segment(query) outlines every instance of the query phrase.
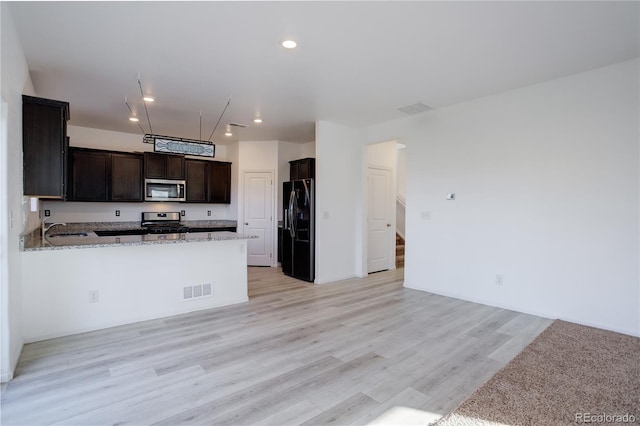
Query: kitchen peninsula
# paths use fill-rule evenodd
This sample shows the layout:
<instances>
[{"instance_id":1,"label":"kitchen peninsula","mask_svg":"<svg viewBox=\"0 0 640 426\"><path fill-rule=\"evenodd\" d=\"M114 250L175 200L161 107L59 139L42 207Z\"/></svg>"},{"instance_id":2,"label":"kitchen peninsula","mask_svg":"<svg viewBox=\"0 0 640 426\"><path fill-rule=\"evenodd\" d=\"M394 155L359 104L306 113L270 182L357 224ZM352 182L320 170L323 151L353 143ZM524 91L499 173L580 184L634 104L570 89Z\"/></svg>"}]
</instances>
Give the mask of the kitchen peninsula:
<instances>
[{"instance_id":1,"label":"kitchen peninsula","mask_svg":"<svg viewBox=\"0 0 640 426\"><path fill-rule=\"evenodd\" d=\"M96 236L95 230L108 227L104 224L71 224L50 228L45 239L37 229L25 237L22 256L24 331L25 341L29 342L95 330L146 320L162 321L163 317L243 302L247 301L247 240L252 237L226 231L216 232L195 232L153 235ZM230 224L220 221L218 228L227 229ZM194 226L194 230L206 228Z\"/></svg>"}]
</instances>

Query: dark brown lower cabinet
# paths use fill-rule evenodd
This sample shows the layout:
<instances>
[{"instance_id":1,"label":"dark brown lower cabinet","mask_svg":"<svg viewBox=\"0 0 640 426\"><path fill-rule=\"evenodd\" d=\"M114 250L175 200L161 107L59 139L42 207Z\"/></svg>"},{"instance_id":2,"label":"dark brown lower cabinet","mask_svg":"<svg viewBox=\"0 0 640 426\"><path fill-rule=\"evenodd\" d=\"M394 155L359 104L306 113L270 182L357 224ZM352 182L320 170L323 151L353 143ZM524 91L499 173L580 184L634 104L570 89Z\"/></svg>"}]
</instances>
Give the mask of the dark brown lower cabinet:
<instances>
[{"instance_id":1,"label":"dark brown lower cabinet","mask_svg":"<svg viewBox=\"0 0 640 426\"><path fill-rule=\"evenodd\" d=\"M70 155L70 172L67 199L71 201L132 201L137 202L143 200L143 155L78 148L72 148Z\"/></svg>"}]
</instances>

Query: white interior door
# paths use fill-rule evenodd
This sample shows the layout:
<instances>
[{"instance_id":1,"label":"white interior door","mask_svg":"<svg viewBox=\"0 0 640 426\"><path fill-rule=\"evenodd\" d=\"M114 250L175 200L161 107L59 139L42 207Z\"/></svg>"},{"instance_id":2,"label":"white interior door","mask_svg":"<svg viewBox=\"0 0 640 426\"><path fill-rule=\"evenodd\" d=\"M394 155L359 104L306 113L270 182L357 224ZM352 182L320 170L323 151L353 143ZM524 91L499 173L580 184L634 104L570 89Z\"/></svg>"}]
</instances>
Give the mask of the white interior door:
<instances>
[{"instance_id":1,"label":"white interior door","mask_svg":"<svg viewBox=\"0 0 640 426\"><path fill-rule=\"evenodd\" d=\"M368 172L368 256L367 268L369 273L383 270L390 269L391 262L390 237L392 236L391 211L391 174L390 170L369 167Z\"/></svg>"},{"instance_id":2,"label":"white interior door","mask_svg":"<svg viewBox=\"0 0 640 426\"><path fill-rule=\"evenodd\" d=\"M248 257L247 261L249 266L271 266L273 261L273 235L274 231L273 224L273 180L271 172L245 172L244 177L244 195L243 204L244 208L243 221L243 230L245 234L258 236L258 239L248 239Z\"/></svg>"}]
</instances>

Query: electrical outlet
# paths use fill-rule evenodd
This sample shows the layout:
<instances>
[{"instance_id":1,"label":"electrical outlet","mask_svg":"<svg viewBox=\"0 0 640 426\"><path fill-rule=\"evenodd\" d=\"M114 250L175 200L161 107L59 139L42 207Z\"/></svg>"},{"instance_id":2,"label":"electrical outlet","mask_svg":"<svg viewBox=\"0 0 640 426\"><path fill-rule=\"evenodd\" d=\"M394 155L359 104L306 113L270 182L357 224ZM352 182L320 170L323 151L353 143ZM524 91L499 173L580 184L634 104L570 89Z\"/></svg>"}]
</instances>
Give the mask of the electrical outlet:
<instances>
[{"instance_id":1,"label":"electrical outlet","mask_svg":"<svg viewBox=\"0 0 640 426\"><path fill-rule=\"evenodd\" d=\"M421 213L421 219L426 221L431 219L431 212L429 211L424 211L422 212Z\"/></svg>"},{"instance_id":2,"label":"electrical outlet","mask_svg":"<svg viewBox=\"0 0 640 426\"><path fill-rule=\"evenodd\" d=\"M120 210L115 210L115 216L118 217L120 216Z\"/></svg>"},{"instance_id":3,"label":"electrical outlet","mask_svg":"<svg viewBox=\"0 0 640 426\"><path fill-rule=\"evenodd\" d=\"M51 215L51 211L49 209L45 209L44 212L44 216L46 217L50 217Z\"/></svg>"},{"instance_id":4,"label":"electrical outlet","mask_svg":"<svg viewBox=\"0 0 640 426\"><path fill-rule=\"evenodd\" d=\"M501 286L504 284L504 279L503 275L498 274L496 277L495 281L496 285Z\"/></svg>"},{"instance_id":5,"label":"electrical outlet","mask_svg":"<svg viewBox=\"0 0 640 426\"><path fill-rule=\"evenodd\" d=\"M180 216L185 216L186 214L185 210L181 210L180 214L182 215Z\"/></svg>"},{"instance_id":6,"label":"electrical outlet","mask_svg":"<svg viewBox=\"0 0 640 426\"><path fill-rule=\"evenodd\" d=\"M90 290L89 293L89 303L98 303L99 301L99 291L97 290Z\"/></svg>"},{"instance_id":7,"label":"electrical outlet","mask_svg":"<svg viewBox=\"0 0 640 426\"><path fill-rule=\"evenodd\" d=\"M207 212L207 216L211 216L211 210L208 210Z\"/></svg>"}]
</instances>

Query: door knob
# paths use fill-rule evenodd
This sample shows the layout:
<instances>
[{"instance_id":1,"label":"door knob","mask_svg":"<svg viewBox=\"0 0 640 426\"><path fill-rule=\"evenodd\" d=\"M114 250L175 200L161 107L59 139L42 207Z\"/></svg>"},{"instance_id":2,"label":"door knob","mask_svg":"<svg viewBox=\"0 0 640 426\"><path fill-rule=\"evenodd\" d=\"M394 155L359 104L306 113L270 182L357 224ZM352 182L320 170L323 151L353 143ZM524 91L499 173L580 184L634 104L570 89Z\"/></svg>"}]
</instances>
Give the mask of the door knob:
<instances>
[{"instance_id":1,"label":"door knob","mask_svg":"<svg viewBox=\"0 0 640 426\"><path fill-rule=\"evenodd\" d=\"M388 224L385 226L390 227L391 227L391 224Z\"/></svg>"}]
</instances>

